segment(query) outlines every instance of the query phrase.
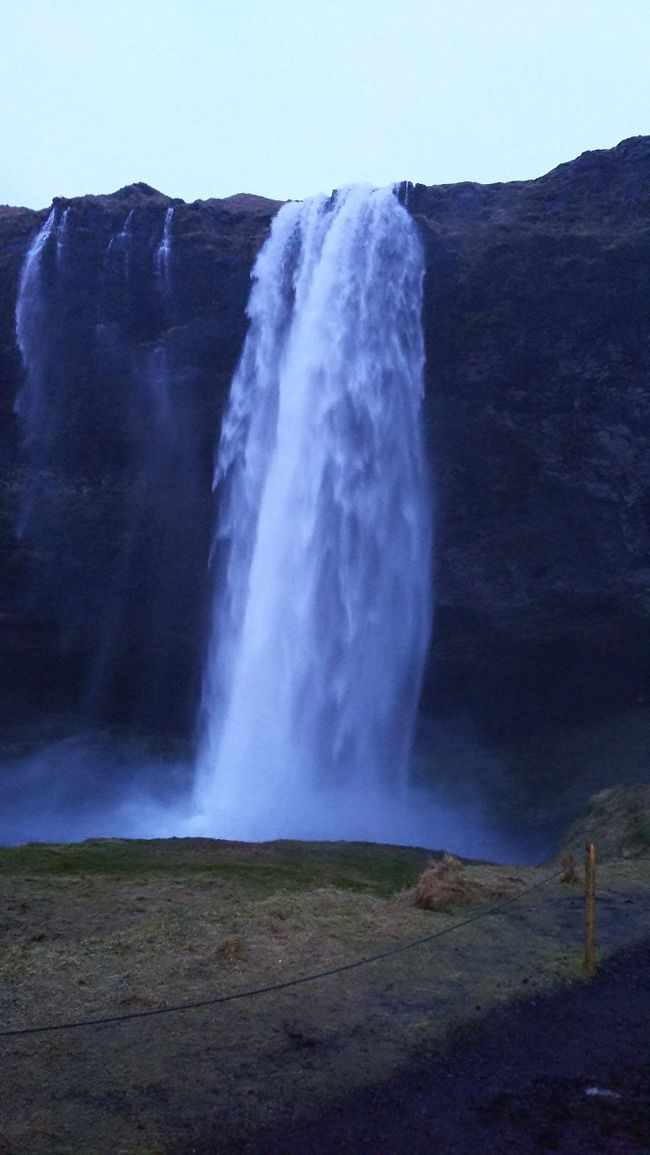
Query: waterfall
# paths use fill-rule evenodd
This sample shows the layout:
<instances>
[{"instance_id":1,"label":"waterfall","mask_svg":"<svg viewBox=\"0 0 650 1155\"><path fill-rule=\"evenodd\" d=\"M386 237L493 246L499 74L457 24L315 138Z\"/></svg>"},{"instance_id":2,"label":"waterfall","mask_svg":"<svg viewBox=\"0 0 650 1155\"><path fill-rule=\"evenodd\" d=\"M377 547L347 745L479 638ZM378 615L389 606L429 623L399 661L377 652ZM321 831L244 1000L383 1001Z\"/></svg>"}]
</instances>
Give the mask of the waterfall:
<instances>
[{"instance_id":1,"label":"waterfall","mask_svg":"<svg viewBox=\"0 0 650 1155\"><path fill-rule=\"evenodd\" d=\"M132 222L135 210L131 209L128 213L123 223L121 228L109 242L108 251L111 252L115 246L125 252L127 266L129 262L129 256L128 252L131 239L131 232Z\"/></svg>"},{"instance_id":2,"label":"waterfall","mask_svg":"<svg viewBox=\"0 0 650 1155\"><path fill-rule=\"evenodd\" d=\"M172 223L174 210L173 206L166 210L162 238L156 253L155 262L155 268L158 281L164 292L169 290L170 286L170 267L172 236Z\"/></svg>"},{"instance_id":3,"label":"waterfall","mask_svg":"<svg viewBox=\"0 0 650 1155\"><path fill-rule=\"evenodd\" d=\"M21 492L16 534L27 543L30 564L26 594L30 605L56 627L62 672L71 671L69 700L84 720L158 725L180 718L189 730L195 714L199 663L188 640L199 633L205 602L204 572L209 543L209 490L196 460L204 461L196 407L195 365L185 363L186 348L178 352L171 320L175 309L168 273L173 262L171 210L160 220L134 209L99 228L84 205L58 203L32 242L23 263L16 309L16 331L25 377L15 403L22 444Z\"/></svg>"},{"instance_id":4,"label":"waterfall","mask_svg":"<svg viewBox=\"0 0 650 1155\"><path fill-rule=\"evenodd\" d=\"M30 424L28 414L38 406L46 364L42 348L42 333L44 317L47 307L42 272L42 256L50 237L56 229L56 208L52 210L29 248L21 272L16 311L16 332L17 342L26 371L26 382L16 399L14 410L23 425Z\"/></svg>"},{"instance_id":5,"label":"waterfall","mask_svg":"<svg viewBox=\"0 0 650 1155\"><path fill-rule=\"evenodd\" d=\"M51 329L48 305L48 289L44 268L44 257L51 237L56 237L56 252L58 257L62 240L62 223L57 224L57 210L53 208L28 250L21 272L16 311L16 338L25 370L25 381L15 400L14 407L25 445L32 456L38 456L44 468L48 465L50 443L54 436L56 417L52 410L48 394L48 380L51 356ZM24 491L18 517L17 534L20 539L25 536L35 500L36 483L32 482Z\"/></svg>"},{"instance_id":6,"label":"waterfall","mask_svg":"<svg viewBox=\"0 0 650 1155\"><path fill-rule=\"evenodd\" d=\"M70 209L66 207L62 214L56 229L57 264L60 264L64 257L65 253L65 248L67 236L68 221Z\"/></svg>"},{"instance_id":7,"label":"waterfall","mask_svg":"<svg viewBox=\"0 0 650 1155\"><path fill-rule=\"evenodd\" d=\"M216 574L211 645L205 673L195 800L208 832L228 837L408 837L395 815L408 801L408 768L411 738L430 625L431 577L431 512L420 420L424 356L420 317L424 260L414 224L392 191L353 187L334 195L285 205L274 220L271 235L256 262L248 311L250 327L222 428L215 477L220 512L212 556Z\"/></svg>"}]
</instances>

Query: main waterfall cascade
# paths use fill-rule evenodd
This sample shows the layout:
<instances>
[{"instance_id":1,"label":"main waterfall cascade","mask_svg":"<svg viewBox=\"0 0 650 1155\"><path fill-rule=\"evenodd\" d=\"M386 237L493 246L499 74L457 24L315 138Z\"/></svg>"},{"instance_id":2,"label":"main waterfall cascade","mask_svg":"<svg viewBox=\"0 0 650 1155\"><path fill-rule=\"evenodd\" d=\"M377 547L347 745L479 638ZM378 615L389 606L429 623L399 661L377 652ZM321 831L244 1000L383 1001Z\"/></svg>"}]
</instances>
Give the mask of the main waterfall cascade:
<instances>
[{"instance_id":1,"label":"main waterfall cascade","mask_svg":"<svg viewBox=\"0 0 650 1155\"><path fill-rule=\"evenodd\" d=\"M201 744L195 800L208 832L238 839L283 836L358 837L412 841L417 824L408 783L410 745L431 617L431 507L420 420L424 356L420 319L424 262L415 226L391 189L348 188L331 197L286 204L274 219L271 236L257 259L248 309L250 326L222 429L215 479L220 508L213 554L216 576L212 638L204 683Z\"/></svg>"}]
</instances>

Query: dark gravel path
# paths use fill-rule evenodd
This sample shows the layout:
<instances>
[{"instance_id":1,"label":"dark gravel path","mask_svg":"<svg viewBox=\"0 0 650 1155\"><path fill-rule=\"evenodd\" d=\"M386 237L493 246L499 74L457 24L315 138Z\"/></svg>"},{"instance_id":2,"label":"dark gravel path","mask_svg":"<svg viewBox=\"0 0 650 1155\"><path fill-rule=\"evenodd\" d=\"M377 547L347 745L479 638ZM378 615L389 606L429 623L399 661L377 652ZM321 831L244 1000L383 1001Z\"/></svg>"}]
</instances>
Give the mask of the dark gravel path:
<instances>
[{"instance_id":1,"label":"dark gravel path","mask_svg":"<svg viewBox=\"0 0 650 1155\"><path fill-rule=\"evenodd\" d=\"M434 1051L418 1070L401 1074L393 1080L333 1105L297 1128L261 1132L246 1143L234 1143L216 1134L193 1146L197 1153L236 1151L266 1155L324 1155L367 1151L382 1155L519 1155L556 1152L568 1155L644 1155L650 1151L648 1113L650 1021L650 941L646 941L609 959L595 980L578 984L558 995L528 1000L492 1013L480 1025L459 1030L444 1050ZM610 1094L587 1094L588 1087Z\"/></svg>"}]
</instances>

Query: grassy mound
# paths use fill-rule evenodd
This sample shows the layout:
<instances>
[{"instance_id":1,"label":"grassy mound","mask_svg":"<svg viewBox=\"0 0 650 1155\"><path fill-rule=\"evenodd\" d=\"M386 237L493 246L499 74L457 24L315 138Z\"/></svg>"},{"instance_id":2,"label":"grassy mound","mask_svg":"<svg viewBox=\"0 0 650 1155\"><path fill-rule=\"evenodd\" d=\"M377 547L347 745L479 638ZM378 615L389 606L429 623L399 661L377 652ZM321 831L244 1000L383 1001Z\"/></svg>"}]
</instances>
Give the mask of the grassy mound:
<instances>
[{"instance_id":1,"label":"grassy mound","mask_svg":"<svg viewBox=\"0 0 650 1155\"><path fill-rule=\"evenodd\" d=\"M586 812L568 830L563 840L560 854L590 842L596 843L598 858L635 858L650 855L650 785L639 785L632 787L616 787L602 790L590 798Z\"/></svg>"}]
</instances>

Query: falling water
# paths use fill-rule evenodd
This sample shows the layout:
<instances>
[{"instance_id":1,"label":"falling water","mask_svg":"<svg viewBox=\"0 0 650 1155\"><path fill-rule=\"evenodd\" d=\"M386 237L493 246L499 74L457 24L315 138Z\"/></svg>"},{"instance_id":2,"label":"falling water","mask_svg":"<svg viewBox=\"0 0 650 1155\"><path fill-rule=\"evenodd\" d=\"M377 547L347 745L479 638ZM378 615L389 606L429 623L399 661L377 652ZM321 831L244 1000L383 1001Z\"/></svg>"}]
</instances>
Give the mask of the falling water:
<instances>
[{"instance_id":1,"label":"falling water","mask_svg":"<svg viewBox=\"0 0 650 1155\"><path fill-rule=\"evenodd\" d=\"M214 558L217 575L212 640L204 683L203 732L195 799L208 831L230 837L259 838L281 835L408 839L408 767L411 737L430 624L431 513L420 423L424 354L420 320L423 259L415 227L392 191L353 187L336 195L283 206L257 262L249 307L250 328L222 429L215 480L220 508Z\"/></svg>"},{"instance_id":2,"label":"falling water","mask_svg":"<svg viewBox=\"0 0 650 1155\"><path fill-rule=\"evenodd\" d=\"M18 345L27 370L28 380L27 384L18 395L14 408L19 417L33 404L33 395L37 392L43 366L37 364L37 343L33 339L35 332L40 330L46 305L42 278L41 261L42 255L49 239L55 229L56 221L56 209L52 209L47 219L36 236L26 256L20 278L16 312L16 333Z\"/></svg>"},{"instance_id":3,"label":"falling water","mask_svg":"<svg viewBox=\"0 0 650 1155\"><path fill-rule=\"evenodd\" d=\"M166 210L162 239L156 252L155 263L155 268L158 281L164 290L168 290L170 286L170 266L172 235L172 223L174 210L173 206Z\"/></svg>"},{"instance_id":4,"label":"falling water","mask_svg":"<svg viewBox=\"0 0 650 1155\"><path fill-rule=\"evenodd\" d=\"M57 264L61 262L64 256L66 243L69 213L69 207L66 207L62 214L56 229Z\"/></svg>"},{"instance_id":5,"label":"falling water","mask_svg":"<svg viewBox=\"0 0 650 1155\"><path fill-rule=\"evenodd\" d=\"M25 375L15 406L21 437L22 462L17 535L27 543L30 566L25 597L56 629L63 673L70 669L70 698L81 717L102 722L116 718L144 726L181 718L188 728L196 711L195 656L189 644L176 643L199 634L204 608L205 588L187 575L203 566L208 502L201 470L192 364L186 365L175 349L168 269L173 263L171 215L159 224L132 210L121 216L111 239L91 221L84 206L56 204L28 251L22 268L16 311L16 332Z\"/></svg>"},{"instance_id":6,"label":"falling water","mask_svg":"<svg viewBox=\"0 0 650 1155\"><path fill-rule=\"evenodd\" d=\"M128 213L121 228L109 242L108 249L109 253L115 246L128 250L131 238L131 230L134 211L132 208Z\"/></svg>"},{"instance_id":7,"label":"falling water","mask_svg":"<svg viewBox=\"0 0 650 1155\"><path fill-rule=\"evenodd\" d=\"M43 267L44 255L51 237L55 235L57 240L56 251L58 256L61 234L61 224L57 225L57 210L53 208L31 245L24 262L20 278L16 312L16 339L26 371L25 383L16 397L14 408L26 447L33 452L36 444L51 439L54 435L55 417L48 402L48 379L51 337L47 293ZM25 487L18 518L17 535L22 538L26 531L35 499L34 484ZM43 464L47 464L48 453L46 448Z\"/></svg>"}]
</instances>

